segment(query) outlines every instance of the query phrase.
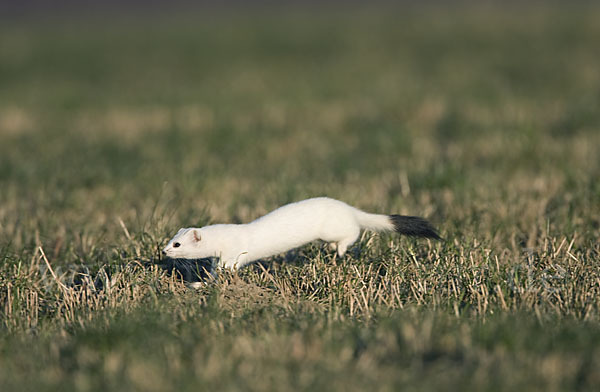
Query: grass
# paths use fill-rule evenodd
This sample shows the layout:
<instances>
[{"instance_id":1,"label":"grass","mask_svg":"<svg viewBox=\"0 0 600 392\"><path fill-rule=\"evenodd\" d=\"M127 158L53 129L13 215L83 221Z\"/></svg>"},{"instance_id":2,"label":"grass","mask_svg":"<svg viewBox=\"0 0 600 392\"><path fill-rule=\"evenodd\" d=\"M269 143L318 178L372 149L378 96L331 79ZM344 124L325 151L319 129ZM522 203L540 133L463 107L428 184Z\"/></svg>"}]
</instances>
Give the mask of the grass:
<instances>
[{"instance_id":1,"label":"grass","mask_svg":"<svg viewBox=\"0 0 600 392\"><path fill-rule=\"evenodd\" d=\"M77 20L21 19L0 24L0 384L3 390L365 390L593 390L600 381L600 182L600 94L598 6L580 4L567 7L534 5L388 8L255 11L249 14L223 10L210 14L195 12L113 18L110 27L99 17L86 16ZM215 282L195 291L157 266L158 249L182 226L249 221L287 202L324 194L370 211L427 216L447 241L434 242L365 233L344 260L335 259L323 244L312 244L233 274L224 272Z\"/></svg>"}]
</instances>

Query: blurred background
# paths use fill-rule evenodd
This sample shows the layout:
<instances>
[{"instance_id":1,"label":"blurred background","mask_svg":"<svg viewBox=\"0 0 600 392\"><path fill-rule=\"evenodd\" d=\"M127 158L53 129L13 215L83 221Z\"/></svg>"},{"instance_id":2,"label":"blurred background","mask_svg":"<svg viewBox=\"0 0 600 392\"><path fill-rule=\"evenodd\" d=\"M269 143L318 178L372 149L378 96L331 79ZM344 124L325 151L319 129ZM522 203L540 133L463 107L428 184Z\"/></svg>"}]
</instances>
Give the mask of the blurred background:
<instances>
[{"instance_id":1,"label":"blurred background","mask_svg":"<svg viewBox=\"0 0 600 392\"><path fill-rule=\"evenodd\" d=\"M426 215L446 231L469 237L478 233L495 245L535 246L540 231L573 232L584 227L598 227L600 90L600 8L591 2L548 3L450 2L323 2L149 2L2 2L0 35L0 237L18 250L42 242L57 248L55 255L74 261L85 261L57 244L85 234L107 247L123 238L119 218L134 231L152 230L153 241L160 242L177 227L214 221L239 222L250 220L284 203L316 195L330 195L366 209Z\"/></svg>"},{"instance_id":2,"label":"blurred background","mask_svg":"<svg viewBox=\"0 0 600 392\"><path fill-rule=\"evenodd\" d=\"M600 382L600 110L600 5L596 2L437 1L429 2L287 1L281 2L51 1L0 1L0 354L0 389L5 390L354 390L562 390L596 390ZM323 194L370 211L424 216L439 228L445 241L418 240L387 234L364 234L342 262L318 242L232 274L222 272L217 281L192 291L154 265L160 248L179 228L225 222L247 222L287 202Z\"/></svg>"}]
</instances>

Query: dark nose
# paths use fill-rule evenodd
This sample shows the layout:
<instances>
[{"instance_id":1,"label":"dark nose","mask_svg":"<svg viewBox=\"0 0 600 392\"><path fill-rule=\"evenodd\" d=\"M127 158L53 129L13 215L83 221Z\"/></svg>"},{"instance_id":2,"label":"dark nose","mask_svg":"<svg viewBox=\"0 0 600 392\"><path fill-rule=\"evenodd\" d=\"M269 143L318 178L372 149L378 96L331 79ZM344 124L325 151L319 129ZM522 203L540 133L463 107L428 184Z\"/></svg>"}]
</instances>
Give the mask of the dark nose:
<instances>
[{"instance_id":1,"label":"dark nose","mask_svg":"<svg viewBox=\"0 0 600 392\"><path fill-rule=\"evenodd\" d=\"M164 250L161 252L163 256L166 256L166 252Z\"/></svg>"}]
</instances>

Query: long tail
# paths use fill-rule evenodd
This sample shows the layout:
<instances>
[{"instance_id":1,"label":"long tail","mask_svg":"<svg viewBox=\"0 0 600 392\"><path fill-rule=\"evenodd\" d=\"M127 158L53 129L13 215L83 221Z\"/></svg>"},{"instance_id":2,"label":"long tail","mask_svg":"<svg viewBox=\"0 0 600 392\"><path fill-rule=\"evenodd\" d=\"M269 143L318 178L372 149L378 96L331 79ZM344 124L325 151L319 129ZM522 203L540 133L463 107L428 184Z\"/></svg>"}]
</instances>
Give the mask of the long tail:
<instances>
[{"instance_id":1,"label":"long tail","mask_svg":"<svg viewBox=\"0 0 600 392\"><path fill-rule=\"evenodd\" d=\"M426 220L420 217L397 215L390 215L389 218L393 225L396 232L404 235L429 238L439 240L441 239L434 227Z\"/></svg>"},{"instance_id":2,"label":"long tail","mask_svg":"<svg viewBox=\"0 0 600 392\"><path fill-rule=\"evenodd\" d=\"M441 239L434 227L426 220L420 217L410 216L394 215L371 214L357 209L356 217L361 228L377 231L394 231L400 234L411 236L437 239Z\"/></svg>"}]
</instances>

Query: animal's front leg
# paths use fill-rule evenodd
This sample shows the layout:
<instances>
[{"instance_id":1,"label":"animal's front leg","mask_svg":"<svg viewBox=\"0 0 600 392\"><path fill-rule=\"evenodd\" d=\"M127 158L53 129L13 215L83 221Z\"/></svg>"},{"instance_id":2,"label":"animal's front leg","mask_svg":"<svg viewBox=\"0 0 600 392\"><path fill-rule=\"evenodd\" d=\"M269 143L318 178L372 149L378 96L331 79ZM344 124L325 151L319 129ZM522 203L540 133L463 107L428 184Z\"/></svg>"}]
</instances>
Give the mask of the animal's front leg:
<instances>
[{"instance_id":1,"label":"animal's front leg","mask_svg":"<svg viewBox=\"0 0 600 392\"><path fill-rule=\"evenodd\" d=\"M238 269L237 263L235 259L227 259L229 260L224 260L220 265L221 268L226 268L234 271Z\"/></svg>"},{"instance_id":2,"label":"animal's front leg","mask_svg":"<svg viewBox=\"0 0 600 392\"><path fill-rule=\"evenodd\" d=\"M235 271L238 269L243 267L248 264L248 254L249 253L245 252L240 253L240 254L223 258L223 262L220 264L225 268Z\"/></svg>"}]
</instances>

